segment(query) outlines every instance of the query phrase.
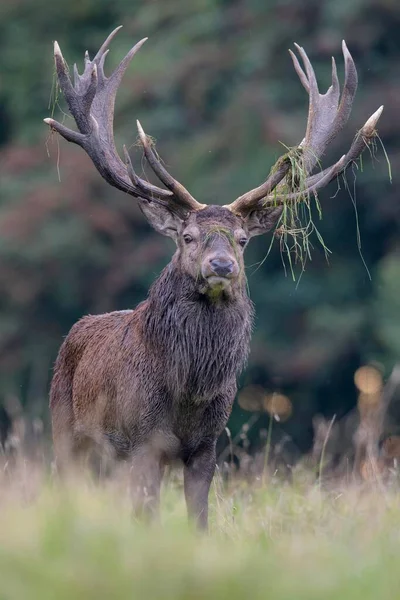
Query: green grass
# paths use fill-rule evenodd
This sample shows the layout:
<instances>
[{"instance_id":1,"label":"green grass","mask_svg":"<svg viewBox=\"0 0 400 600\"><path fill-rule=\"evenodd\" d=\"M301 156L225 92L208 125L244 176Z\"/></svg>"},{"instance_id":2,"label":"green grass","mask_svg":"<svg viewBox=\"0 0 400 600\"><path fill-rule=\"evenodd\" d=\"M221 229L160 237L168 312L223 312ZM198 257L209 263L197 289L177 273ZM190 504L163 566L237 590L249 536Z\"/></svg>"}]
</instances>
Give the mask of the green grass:
<instances>
[{"instance_id":1,"label":"green grass","mask_svg":"<svg viewBox=\"0 0 400 600\"><path fill-rule=\"evenodd\" d=\"M28 465L16 472L0 475L0 599L120 599L240 599L348 599L395 599L400 589L400 493L378 485L366 488L348 488L326 492L313 484L286 485L237 482L225 488L217 477L211 492L211 530L209 535L199 535L187 524L180 480L176 480L164 493L161 523L146 527L131 516L127 479L101 486L85 482L77 482L66 489L44 479L43 472Z\"/></svg>"}]
</instances>

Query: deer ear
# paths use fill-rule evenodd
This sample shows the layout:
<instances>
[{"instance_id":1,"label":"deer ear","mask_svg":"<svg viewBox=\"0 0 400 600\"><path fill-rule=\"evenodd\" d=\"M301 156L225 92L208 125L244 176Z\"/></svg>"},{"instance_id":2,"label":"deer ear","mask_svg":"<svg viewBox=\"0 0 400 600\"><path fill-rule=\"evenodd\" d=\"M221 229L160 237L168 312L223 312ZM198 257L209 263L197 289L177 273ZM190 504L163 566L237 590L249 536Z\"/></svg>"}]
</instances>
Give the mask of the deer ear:
<instances>
[{"instance_id":1,"label":"deer ear","mask_svg":"<svg viewBox=\"0 0 400 600\"><path fill-rule=\"evenodd\" d=\"M157 232L170 237L176 241L183 222L181 218L175 213L165 206L161 204L139 199L139 206L150 224Z\"/></svg>"},{"instance_id":2,"label":"deer ear","mask_svg":"<svg viewBox=\"0 0 400 600\"><path fill-rule=\"evenodd\" d=\"M282 207L278 207L269 210L265 209L251 211L245 218L245 223L249 236L252 237L266 233L274 227L282 211Z\"/></svg>"}]
</instances>

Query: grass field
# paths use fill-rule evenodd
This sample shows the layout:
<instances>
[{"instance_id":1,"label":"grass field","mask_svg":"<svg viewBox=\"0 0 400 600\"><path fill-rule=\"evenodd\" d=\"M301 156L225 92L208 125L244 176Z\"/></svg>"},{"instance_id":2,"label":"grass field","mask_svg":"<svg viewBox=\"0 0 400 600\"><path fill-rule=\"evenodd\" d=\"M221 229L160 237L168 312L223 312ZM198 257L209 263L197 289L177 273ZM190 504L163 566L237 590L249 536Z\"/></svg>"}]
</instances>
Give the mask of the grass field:
<instances>
[{"instance_id":1,"label":"grass field","mask_svg":"<svg viewBox=\"0 0 400 600\"><path fill-rule=\"evenodd\" d=\"M0 477L0 600L32 599L153 599L271 599L299 600L326 599L396 599L400 594L400 492L393 488L387 489L377 482L366 487L350 487L327 491L308 481L285 485L281 483L255 481L251 484L240 481L223 486L218 476L211 490L211 529L208 535L198 535L187 525L180 479L176 478L163 493L161 523L146 526L132 518L127 480L98 485L87 481L73 484L63 489L38 468L24 462L14 471L3 471Z\"/></svg>"}]
</instances>

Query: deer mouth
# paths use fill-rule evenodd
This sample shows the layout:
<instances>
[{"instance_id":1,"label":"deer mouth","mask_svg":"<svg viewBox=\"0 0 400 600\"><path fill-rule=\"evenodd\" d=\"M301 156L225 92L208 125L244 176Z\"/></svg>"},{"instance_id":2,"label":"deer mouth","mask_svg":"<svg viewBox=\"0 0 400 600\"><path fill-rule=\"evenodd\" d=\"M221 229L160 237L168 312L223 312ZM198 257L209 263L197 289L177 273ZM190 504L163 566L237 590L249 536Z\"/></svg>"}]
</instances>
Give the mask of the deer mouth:
<instances>
[{"instance_id":1,"label":"deer mouth","mask_svg":"<svg viewBox=\"0 0 400 600\"><path fill-rule=\"evenodd\" d=\"M212 287L221 286L226 287L230 285L232 280L232 276L227 276L211 275L206 278L207 283Z\"/></svg>"},{"instance_id":2,"label":"deer mouth","mask_svg":"<svg viewBox=\"0 0 400 600\"><path fill-rule=\"evenodd\" d=\"M202 292L208 295L218 296L231 289L232 278L223 276L211 275L204 279L206 284L203 289Z\"/></svg>"}]
</instances>

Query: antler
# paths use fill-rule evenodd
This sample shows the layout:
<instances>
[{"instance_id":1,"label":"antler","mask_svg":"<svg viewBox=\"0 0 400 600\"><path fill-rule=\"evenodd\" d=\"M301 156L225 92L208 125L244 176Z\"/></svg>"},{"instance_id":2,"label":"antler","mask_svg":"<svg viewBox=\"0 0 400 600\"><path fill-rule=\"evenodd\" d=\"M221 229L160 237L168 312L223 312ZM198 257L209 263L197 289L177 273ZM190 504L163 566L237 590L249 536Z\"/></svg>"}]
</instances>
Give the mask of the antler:
<instances>
[{"instance_id":1,"label":"antler","mask_svg":"<svg viewBox=\"0 0 400 600\"><path fill-rule=\"evenodd\" d=\"M356 67L344 41L342 47L345 65L345 79L344 88L341 96L335 61L332 57L332 83L326 94L320 94L315 74L309 58L303 48L295 44L304 65L303 69L294 53L290 50L295 69L309 96L309 111L305 137L297 148L278 160L267 179L263 184L240 197L226 207L235 213L244 216L256 209L275 209L274 216L279 217L280 211L275 208L287 201L298 201L315 193L347 169L360 155L376 134L376 126L383 109L383 105L370 117L355 137L349 151L333 165L314 175L311 175L316 165L318 165L328 145L344 127L349 117L358 82ZM300 188L296 181L288 182L288 175L291 168L291 161L295 155L300 159L302 169L306 176Z\"/></svg>"},{"instance_id":2,"label":"antler","mask_svg":"<svg viewBox=\"0 0 400 600\"><path fill-rule=\"evenodd\" d=\"M59 84L66 100L71 114L75 120L78 131L73 131L62 124L50 118L43 120L53 129L62 135L66 140L77 144L85 150L104 179L113 186L138 198L167 205L173 210L183 213L198 210L205 207L193 198L187 190L166 171L154 151L148 138L138 122L139 133L147 161L153 170L168 190L155 186L140 178L134 171L125 147L124 149L127 166L123 162L116 151L113 132L114 105L118 87L131 60L147 39L142 39L132 48L109 77L104 75L104 65L110 42L121 28L120 25L109 35L92 61L86 51L84 71L81 76L74 64L74 85L70 79L68 69L57 42L54 43L54 55Z\"/></svg>"}]
</instances>

